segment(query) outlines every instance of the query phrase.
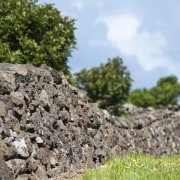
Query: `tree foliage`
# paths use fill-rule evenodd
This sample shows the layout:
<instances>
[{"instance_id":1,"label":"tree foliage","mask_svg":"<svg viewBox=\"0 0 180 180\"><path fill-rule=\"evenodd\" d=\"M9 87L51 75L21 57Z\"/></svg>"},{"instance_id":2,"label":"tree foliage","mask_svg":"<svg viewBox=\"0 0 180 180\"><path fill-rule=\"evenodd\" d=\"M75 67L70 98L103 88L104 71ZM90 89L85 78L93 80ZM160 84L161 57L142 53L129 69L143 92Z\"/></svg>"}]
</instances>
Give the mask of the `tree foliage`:
<instances>
[{"instance_id":1,"label":"tree foliage","mask_svg":"<svg viewBox=\"0 0 180 180\"><path fill-rule=\"evenodd\" d=\"M99 106L99 107L104 108L110 111L115 114L118 114L120 105L127 99L131 86L131 81L130 73L127 69L127 67L123 65L123 61L120 57L116 57L112 59L108 59L108 61L106 64L102 64L98 67L91 68L90 70L84 69L79 72L75 74L78 84L79 88L83 89L91 99L94 102L98 102Z\"/></svg>"},{"instance_id":2,"label":"tree foliage","mask_svg":"<svg viewBox=\"0 0 180 180\"><path fill-rule=\"evenodd\" d=\"M178 103L178 97L180 94L180 83L178 83L178 80L176 76L172 75L169 76L160 78L158 81L156 86L148 90L146 89L141 90L141 89L136 90L132 91L129 97L129 101L133 104L137 106L145 107L149 107L149 106L157 108L158 107L161 105L162 106L166 106L170 104L174 105Z\"/></svg>"},{"instance_id":3,"label":"tree foliage","mask_svg":"<svg viewBox=\"0 0 180 180\"><path fill-rule=\"evenodd\" d=\"M137 89L131 92L129 98L128 98L130 102L131 103L139 107L155 107L156 103L155 105L155 100L153 96L150 94L148 90L144 88L145 89Z\"/></svg>"},{"instance_id":4,"label":"tree foliage","mask_svg":"<svg viewBox=\"0 0 180 180\"><path fill-rule=\"evenodd\" d=\"M74 31L74 20L68 17L63 17L57 9L50 4L41 5L37 4L37 0L7 0L5 1L0 1L0 62L18 63L27 64L32 64L38 66L42 64L46 64L58 70L62 70L65 74L69 74L69 68L67 64L67 58L71 55L71 51L75 48L76 42Z\"/></svg>"}]
</instances>

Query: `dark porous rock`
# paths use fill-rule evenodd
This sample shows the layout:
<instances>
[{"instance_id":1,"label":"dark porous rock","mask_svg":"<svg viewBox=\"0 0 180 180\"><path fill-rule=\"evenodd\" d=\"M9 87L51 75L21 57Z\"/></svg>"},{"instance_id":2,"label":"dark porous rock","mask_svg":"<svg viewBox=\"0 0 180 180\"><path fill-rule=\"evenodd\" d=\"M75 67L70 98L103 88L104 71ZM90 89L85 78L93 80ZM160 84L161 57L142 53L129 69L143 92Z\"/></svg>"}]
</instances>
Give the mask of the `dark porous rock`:
<instances>
[{"instance_id":1,"label":"dark porous rock","mask_svg":"<svg viewBox=\"0 0 180 180\"><path fill-rule=\"evenodd\" d=\"M180 106L170 106L156 110L151 108L145 109L135 107L129 104L124 106L123 110L127 118L113 116L105 110L100 110L96 103L89 103L89 98L81 91L70 85L62 73L45 65L38 68L31 65L7 64L1 64L0 67L0 175L1 179L33 180L35 179L46 180L70 170L71 168L94 167L104 163L105 158L112 156L121 155L127 153L134 153L138 152L149 153L157 156L174 154L180 152Z\"/></svg>"}]
</instances>

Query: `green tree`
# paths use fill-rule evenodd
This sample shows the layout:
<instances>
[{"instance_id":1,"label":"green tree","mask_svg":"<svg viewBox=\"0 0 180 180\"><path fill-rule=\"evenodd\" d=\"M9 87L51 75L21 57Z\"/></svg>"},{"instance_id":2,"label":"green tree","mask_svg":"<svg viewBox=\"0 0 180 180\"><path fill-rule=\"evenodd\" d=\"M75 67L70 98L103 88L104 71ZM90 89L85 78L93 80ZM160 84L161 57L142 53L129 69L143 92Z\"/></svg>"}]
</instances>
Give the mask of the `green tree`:
<instances>
[{"instance_id":1,"label":"green tree","mask_svg":"<svg viewBox=\"0 0 180 180\"><path fill-rule=\"evenodd\" d=\"M179 84L178 83L178 78L176 76L172 75L166 77L162 77L158 80L157 85L158 86L163 86L163 84L167 83L171 85Z\"/></svg>"},{"instance_id":2,"label":"green tree","mask_svg":"<svg viewBox=\"0 0 180 180\"><path fill-rule=\"evenodd\" d=\"M157 108L161 105L162 106L166 106L170 104L174 105L178 103L178 98L180 94L180 83L178 83L178 80L176 76L172 75L169 76L160 78L157 82L157 85L148 90L146 89L140 90L142 89L138 89L131 92L128 101L129 99L129 102L137 106L143 107L147 107L151 106L152 107Z\"/></svg>"},{"instance_id":3,"label":"green tree","mask_svg":"<svg viewBox=\"0 0 180 180\"><path fill-rule=\"evenodd\" d=\"M38 0L2 0L0 3L0 62L31 64L38 66L42 64L46 64L58 70L63 71L66 75L70 74L69 68L67 64L68 57L71 55L71 51L75 48L76 43L76 39L74 33L74 19L65 16L64 18L59 11L50 4L41 5L37 4Z\"/></svg>"},{"instance_id":4,"label":"green tree","mask_svg":"<svg viewBox=\"0 0 180 180\"><path fill-rule=\"evenodd\" d=\"M178 102L178 97L180 94L180 85L176 76L172 75L171 76L163 77L159 79L156 86L150 89L150 94L155 98L156 106L163 105L161 106L165 106L169 104L177 104Z\"/></svg>"},{"instance_id":5,"label":"green tree","mask_svg":"<svg viewBox=\"0 0 180 180\"><path fill-rule=\"evenodd\" d=\"M140 90L142 89L137 89L132 91L129 96L128 101L133 104L139 107L156 107L155 98L150 94L148 90L144 88L145 89Z\"/></svg>"},{"instance_id":6,"label":"green tree","mask_svg":"<svg viewBox=\"0 0 180 180\"><path fill-rule=\"evenodd\" d=\"M90 70L84 69L79 72L75 74L76 79L78 83L79 88L83 89L91 99L94 102L98 102L99 106L99 107L104 108L117 115L119 114L119 107L127 100L131 86L131 84L132 80L130 76L130 72L128 71L126 66L123 65L123 61L120 57L116 57L112 59L108 59L108 61L106 64L102 64L98 67L91 68Z\"/></svg>"}]
</instances>

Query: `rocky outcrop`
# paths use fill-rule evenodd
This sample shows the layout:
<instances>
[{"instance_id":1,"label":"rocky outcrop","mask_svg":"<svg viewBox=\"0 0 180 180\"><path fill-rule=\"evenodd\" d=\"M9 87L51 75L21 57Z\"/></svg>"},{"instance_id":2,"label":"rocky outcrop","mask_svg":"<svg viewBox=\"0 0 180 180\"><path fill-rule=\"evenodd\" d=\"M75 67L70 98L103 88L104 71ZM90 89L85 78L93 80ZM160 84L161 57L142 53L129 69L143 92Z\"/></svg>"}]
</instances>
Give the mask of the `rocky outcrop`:
<instances>
[{"instance_id":1,"label":"rocky outcrop","mask_svg":"<svg viewBox=\"0 0 180 180\"><path fill-rule=\"evenodd\" d=\"M155 111L151 109L147 110L143 110L127 119L113 117L106 111L99 110L96 104L90 103L86 95L82 92L68 84L63 74L49 67L43 65L39 68L29 65L23 65L1 64L0 67L0 160L0 177L5 180L8 179L40 179L45 180L63 172L67 171L71 168L79 168L85 166L94 167L104 162L104 157L123 154L129 152L133 153L139 151L159 155L176 153L180 151L180 111L179 107Z\"/></svg>"}]
</instances>

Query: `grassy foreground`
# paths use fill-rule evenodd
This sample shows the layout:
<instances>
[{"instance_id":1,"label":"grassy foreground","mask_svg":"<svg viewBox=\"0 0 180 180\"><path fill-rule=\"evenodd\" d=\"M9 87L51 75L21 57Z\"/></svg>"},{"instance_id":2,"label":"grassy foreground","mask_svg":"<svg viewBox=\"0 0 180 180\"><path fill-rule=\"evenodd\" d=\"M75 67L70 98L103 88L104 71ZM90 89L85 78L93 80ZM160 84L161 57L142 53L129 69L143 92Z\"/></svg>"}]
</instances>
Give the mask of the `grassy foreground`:
<instances>
[{"instance_id":1,"label":"grassy foreground","mask_svg":"<svg viewBox=\"0 0 180 180\"><path fill-rule=\"evenodd\" d=\"M92 170L87 170L87 171L83 177L83 180L180 180L180 155L176 155L169 157L165 157L157 158L152 156L136 154L134 155L127 155L123 157L116 159L117 158L108 161L104 167L99 168Z\"/></svg>"}]
</instances>

